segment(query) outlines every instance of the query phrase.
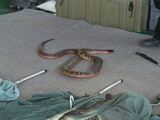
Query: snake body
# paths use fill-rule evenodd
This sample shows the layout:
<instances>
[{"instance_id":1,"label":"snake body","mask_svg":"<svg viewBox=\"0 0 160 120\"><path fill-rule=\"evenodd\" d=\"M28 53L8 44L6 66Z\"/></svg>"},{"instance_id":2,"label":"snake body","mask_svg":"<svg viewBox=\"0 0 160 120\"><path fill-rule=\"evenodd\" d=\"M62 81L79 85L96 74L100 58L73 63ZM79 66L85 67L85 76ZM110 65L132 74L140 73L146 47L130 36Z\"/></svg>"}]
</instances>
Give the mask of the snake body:
<instances>
[{"instance_id":1,"label":"snake body","mask_svg":"<svg viewBox=\"0 0 160 120\"><path fill-rule=\"evenodd\" d=\"M44 51L44 47L46 43L47 43L52 40L48 40L43 42L39 45L38 52L39 56L46 59L56 59L68 54L75 54L75 56L73 58L66 62L62 65L60 70L62 74L63 74L69 77L83 78L87 78L94 77L98 75L101 69L103 64L103 60L100 58L96 56L90 55L91 54L109 54L113 52L113 50L108 50L92 49L68 49L62 50L58 52L54 53L48 53ZM85 72L77 71L73 70L73 69L80 61L85 60L93 62L93 66L92 67L89 71Z\"/></svg>"}]
</instances>

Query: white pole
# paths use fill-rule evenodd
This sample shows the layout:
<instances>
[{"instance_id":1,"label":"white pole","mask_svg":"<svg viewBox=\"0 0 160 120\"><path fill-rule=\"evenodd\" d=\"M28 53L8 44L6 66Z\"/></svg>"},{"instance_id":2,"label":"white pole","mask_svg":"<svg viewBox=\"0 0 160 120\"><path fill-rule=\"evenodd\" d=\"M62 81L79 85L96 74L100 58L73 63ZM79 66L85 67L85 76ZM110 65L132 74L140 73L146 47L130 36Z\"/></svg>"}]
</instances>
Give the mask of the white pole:
<instances>
[{"instance_id":1,"label":"white pole","mask_svg":"<svg viewBox=\"0 0 160 120\"><path fill-rule=\"evenodd\" d=\"M14 82L17 84L18 84L30 79L37 76L47 72L46 68L45 70L42 70L33 74L30 75Z\"/></svg>"},{"instance_id":2,"label":"white pole","mask_svg":"<svg viewBox=\"0 0 160 120\"><path fill-rule=\"evenodd\" d=\"M119 79L121 80L118 80L109 85L99 92L99 94L103 94L105 92L118 85L124 82L122 81L124 80Z\"/></svg>"}]
</instances>

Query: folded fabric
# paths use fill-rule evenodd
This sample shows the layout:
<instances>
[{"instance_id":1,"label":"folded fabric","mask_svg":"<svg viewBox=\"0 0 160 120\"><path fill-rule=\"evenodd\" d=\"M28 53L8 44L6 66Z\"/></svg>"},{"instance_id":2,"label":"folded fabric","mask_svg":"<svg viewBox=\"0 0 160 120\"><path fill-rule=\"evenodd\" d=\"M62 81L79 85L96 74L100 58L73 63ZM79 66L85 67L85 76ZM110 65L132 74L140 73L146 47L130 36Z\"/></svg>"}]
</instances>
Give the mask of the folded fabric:
<instances>
[{"instance_id":1,"label":"folded fabric","mask_svg":"<svg viewBox=\"0 0 160 120\"><path fill-rule=\"evenodd\" d=\"M11 82L7 80L4 80L0 79L0 101L7 101L16 100L20 95L20 93L18 89L16 84Z\"/></svg>"},{"instance_id":2,"label":"folded fabric","mask_svg":"<svg viewBox=\"0 0 160 120\"><path fill-rule=\"evenodd\" d=\"M96 102L91 102L92 100L89 101L83 105L79 108L77 108L77 106L72 110L65 113L65 114L63 113L56 115L46 120L61 120L59 119L68 120L160 120L160 117L157 116L152 114L152 109L149 101L148 100L148 99L141 95L139 95L135 93L125 93L115 97L115 98L109 101L103 100L105 101L100 101L96 98L94 100L99 103L100 102L102 103L97 106L98 105L94 103ZM89 110L88 108L89 106Z\"/></svg>"},{"instance_id":3,"label":"folded fabric","mask_svg":"<svg viewBox=\"0 0 160 120\"><path fill-rule=\"evenodd\" d=\"M8 102L0 102L0 120L63 120L96 120L149 120L160 120L159 116L152 115L152 111L151 106L148 100L144 97L140 95L128 93L121 94L110 100L106 100L105 96L100 95L96 96L79 97L72 94L72 93L66 92L51 92L53 93L43 94L37 94L33 96L28 100L19 99L14 101ZM72 103L73 107L70 109L71 102L70 100L70 96L73 95L74 99L75 99Z\"/></svg>"}]
</instances>

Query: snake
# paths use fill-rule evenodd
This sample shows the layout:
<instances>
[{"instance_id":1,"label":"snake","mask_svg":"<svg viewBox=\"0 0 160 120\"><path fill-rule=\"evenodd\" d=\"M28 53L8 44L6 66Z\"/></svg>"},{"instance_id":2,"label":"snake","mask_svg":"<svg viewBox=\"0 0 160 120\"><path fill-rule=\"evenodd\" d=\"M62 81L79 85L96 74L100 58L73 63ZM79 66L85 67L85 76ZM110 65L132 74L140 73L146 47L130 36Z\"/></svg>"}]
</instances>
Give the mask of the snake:
<instances>
[{"instance_id":1,"label":"snake","mask_svg":"<svg viewBox=\"0 0 160 120\"><path fill-rule=\"evenodd\" d=\"M103 60L100 58L96 56L90 55L93 54L109 54L114 52L114 50L110 49L109 50L95 49L81 48L83 49L66 49L53 53L49 53L45 51L44 46L49 42L55 39L51 39L49 40L48 40L41 42L38 48L38 53L40 57L47 59L57 59L64 56L69 54L73 54L75 55L74 57L70 59L66 62L60 67L60 72L64 75L69 77L78 78L91 78L97 76L100 72L102 68L103 64ZM73 69L76 65L82 61L82 60L86 60L91 62L93 63L91 69L89 70L84 72L80 71L73 70Z\"/></svg>"}]
</instances>

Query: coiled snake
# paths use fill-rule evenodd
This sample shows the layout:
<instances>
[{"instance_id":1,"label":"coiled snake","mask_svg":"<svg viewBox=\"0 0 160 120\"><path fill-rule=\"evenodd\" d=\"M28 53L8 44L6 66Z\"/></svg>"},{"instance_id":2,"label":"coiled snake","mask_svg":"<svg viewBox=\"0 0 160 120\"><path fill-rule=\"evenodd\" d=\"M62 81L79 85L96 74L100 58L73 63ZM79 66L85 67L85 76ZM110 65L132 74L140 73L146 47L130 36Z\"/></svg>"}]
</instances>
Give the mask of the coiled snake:
<instances>
[{"instance_id":1,"label":"coiled snake","mask_svg":"<svg viewBox=\"0 0 160 120\"><path fill-rule=\"evenodd\" d=\"M98 75L101 69L103 64L103 60L100 58L99 57L90 55L91 54L109 54L115 51L111 50L107 50L93 49L68 49L62 50L58 52L54 53L48 53L44 51L44 47L46 43L47 43L52 40L48 40L43 42L39 45L38 52L39 56L43 58L50 59L56 59L65 55L70 54L75 54L75 57L68 61L62 66L60 70L62 74L63 74L69 77L83 78L87 78L94 77ZM75 71L72 69L82 60L87 60L93 62L93 66L92 67L89 71L85 72Z\"/></svg>"}]
</instances>

